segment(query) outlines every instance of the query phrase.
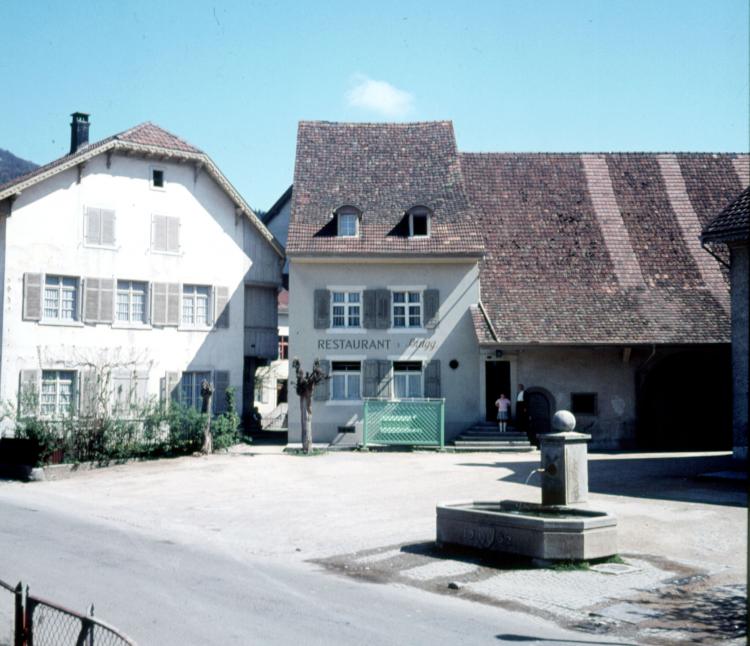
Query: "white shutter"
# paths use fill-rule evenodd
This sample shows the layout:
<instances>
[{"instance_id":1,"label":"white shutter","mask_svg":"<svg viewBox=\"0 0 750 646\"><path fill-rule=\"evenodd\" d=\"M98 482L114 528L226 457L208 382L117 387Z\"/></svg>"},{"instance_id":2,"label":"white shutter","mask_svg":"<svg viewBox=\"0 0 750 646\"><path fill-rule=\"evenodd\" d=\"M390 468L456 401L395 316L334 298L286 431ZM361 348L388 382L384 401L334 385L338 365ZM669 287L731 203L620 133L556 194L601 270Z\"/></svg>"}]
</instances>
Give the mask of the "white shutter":
<instances>
[{"instance_id":1,"label":"white shutter","mask_svg":"<svg viewBox=\"0 0 750 646\"><path fill-rule=\"evenodd\" d=\"M96 323L99 319L99 304L100 282L99 278L84 278L83 283L84 302L83 309L83 321L90 323Z\"/></svg>"},{"instance_id":2,"label":"white shutter","mask_svg":"<svg viewBox=\"0 0 750 646\"><path fill-rule=\"evenodd\" d=\"M215 296L214 315L215 326L218 328L229 328L229 288L218 286L213 288Z\"/></svg>"},{"instance_id":3,"label":"white shutter","mask_svg":"<svg viewBox=\"0 0 750 646\"><path fill-rule=\"evenodd\" d=\"M100 209L101 235L101 244L107 246L115 246L115 211L106 209Z\"/></svg>"},{"instance_id":4,"label":"white shutter","mask_svg":"<svg viewBox=\"0 0 750 646\"><path fill-rule=\"evenodd\" d=\"M152 321L153 325L162 326L167 325L167 297L168 283L152 283L152 298L153 302L152 311Z\"/></svg>"},{"instance_id":5,"label":"white shutter","mask_svg":"<svg viewBox=\"0 0 750 646\"><path fill-rule=\"evenodd\" d=\"M179 252L179 219L176 217L165 217L166 223L165 222L166 234L166 250L175 253Z\"/></svg>"},{"instance_id":6,"label":"white shutter","mask_svg":"<svg viewBox=\"0 0 750 646\"><path fill-rule=\"evenodd\" d=\"M84 239L86 244L97 245L101 244L101 229L100 210L96 208L86 207L84 215Z\"/></svg>"},{"instance_id":7,"label":"white shutter","mask_svg":"<svg viewBox=\"0 0 750 646\"><path fill-rule=\"evenodd\" d=\"M38 274L24 273L23 285L24 289L23 296L24 300L23 305L23 320L39 321L42 317L42 308L43 274Z\"/></svg>"}]
</instances>

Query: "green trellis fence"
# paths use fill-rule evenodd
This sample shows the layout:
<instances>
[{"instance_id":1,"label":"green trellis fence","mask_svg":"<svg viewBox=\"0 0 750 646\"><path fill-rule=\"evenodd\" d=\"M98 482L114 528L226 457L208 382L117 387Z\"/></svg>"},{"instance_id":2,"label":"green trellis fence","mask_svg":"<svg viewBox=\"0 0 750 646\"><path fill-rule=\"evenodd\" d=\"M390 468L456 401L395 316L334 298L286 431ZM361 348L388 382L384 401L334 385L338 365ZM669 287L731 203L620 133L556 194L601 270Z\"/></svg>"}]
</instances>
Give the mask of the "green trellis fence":
<instances>
[{"instance_id":1,"label":"green trellis fence","mask_svg":"<svg viewBox=\"0 0 750 646\"><path fill-rule=\"evenodd\" d=\"M444 407L445 399L407 399L396 401L364 399L363 446L371 445L426 446L444 447Z\"/></svg>"}]
</instances>

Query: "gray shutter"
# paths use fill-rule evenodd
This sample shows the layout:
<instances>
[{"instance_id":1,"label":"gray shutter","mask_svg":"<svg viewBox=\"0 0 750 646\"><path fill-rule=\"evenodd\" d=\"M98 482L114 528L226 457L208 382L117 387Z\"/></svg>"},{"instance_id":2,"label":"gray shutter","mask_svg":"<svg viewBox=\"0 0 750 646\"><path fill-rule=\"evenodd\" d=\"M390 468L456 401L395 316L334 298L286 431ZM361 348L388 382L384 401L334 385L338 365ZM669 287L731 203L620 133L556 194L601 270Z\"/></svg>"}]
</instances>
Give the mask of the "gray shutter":
<instances>
[{"instance_id":1,"label":"gray shutter","mask_svg":"<svg viewBox=\"0 0 750 646\"><path fill-rule=\"evenodd\" d=\"M391 395L392 363L387 360L378 360L378 375L377 396L386 399L390 399Z\"/></svg>"},{"instance_id":2,"label":"gray shutter","mask_svg":"<svg viewBox=\"0 0 750 646\"><path fill-rule=\"evenodd\" d=\"M376 289L376 316L375 329L387 329L391 327L391 295L389 289Z\"/></svg>"},{"instance_id":3,"label":"gray shutter","mask_svg":"<svg viewBox=\"0 0 750 646\"><path fill-rule=\"evenodd\" d=\"M320 367L325 377L322 381L315 386L313 394L313 399L317 401L329 400L329 384L330 362L327 360L320 360Z\"/></svg>"},{"instance_id":4,"label":"gray shutter","mask_svg":"<svg viewBox=\"0 0 750 646\"><path fill-rule=\"evenodd\" d=\"M226 392L229 385L229 371L214 371L214 378L213 411L214 415L219 415L227 411Z\"/></svg>"},{"instance_id":5,"label":"gray shutter","mask_svg":"<svg viewBox=\"0 0 750 646\"><path fill-rule=\"evenodd\" d=\"M100 210L96 208L88 207L85 209L84 220L84 239L86 244L96 245L100 244L101 236L101 229Z\"/></svg>"},{"instance_id":6,"label":"gray shutter","mask_svg":"<svg viewBox=\"0 0 750 646\"><path fill-rule=\"evenodd\" d=\"M144 371L139 371L135 373L136 382L135 389L135 398L138 405L143 405L148 399L148 379L149 373Z\"/></svg>"},{"instance_id":7,"label":"gray shutter","mask_svg":"<svg viewBox=\"0 0 750 646\"><path fill-rule=\"evenodd\" d=\"M166 249L171 252L175 253L179 252L179 219L176 217L166 217Z\"/></svg>"},{"instance_id":8,"label":"gray shutter","mask_svg":"<svg viewBox=\"0 0 750 646\"><path fill-rule=\"evenodd\" d=\"M176 372L167 372L164 377L160 380L160 402L168 408L171 402L179 402L180 388L180 373Z\"/></svg>"},{"instance_id":9,"label":"gray shutter","mask_svg":"<svg viewBox=\"0 0 750 646\"><path fill-rule=\"evenodd\" d=\"M152 298L153 304L151 309L152 313L152 325L163 326L167 324L167 296L168 284L164 283L152 283Z\"/></svg>"},{"instance_id":10,"label":"gray shutter","mask_svg":"<svg viewBox=\"0 0 750 646\"><path fill-rule=\"evenodd\" d=\"M115 281L112 279L100 279L99 288L99 308L98 321L106 323L113 323L113 318Z\"/></svg>"},{"instance_id":11,"label":"gray shutter","mask_svg":"<svg viewBox=\"0 0 750 646\"><path fill-rule=\"evenodd\" d=\"M115 211L106 209L101 209L100 211L101 221L101 244L108 246L115 246Z\"/></svg>"},{"instance_id":12,"label":"gray shutter","mask_svg":"<svg viewBox=\"0 0 750 646\"><path fill-rule=\"evenodd\" d=\"M152 249L160 251L166 251L166 222L164 216L152 215Z\"/></svg>"},{"instance_id":13,"label":"gray shutter","mask_svg":"<svg viewBox=\"0 0 750 646\"><path fill-rule=\"evenodd\" d=\"M423 315L424 327L428 329L433 329L438 326L439 300L439 290L435 289L428 289L423 292L424 306Z\"/></svg>"},{"instance_id":14,"label":"gray shutter","mask_svg":"<svg viewBox=\"0 0 750 646\"><path fill-rule=\"evenodd\" d=\"M39 274L25 273L23 280L24 289L23 318L25 320L39 321L42 317L42 302L43 280L43 274Z\"/></svg>"},{"instance_id":15,"label":"gray shutter","mask_svg":"<svg viewBox=\"0 0 750 646\"><path fill-rule=\"evenodd\" d=\"M424 396L428 398L441 398L441 385L440 360L431 360L424 366Z\"/></svg>"},{"instance_id":16,"label":"gray shutter","mask_svg":"<svg viewBox=\"0 0 750 646\"><path fill-rule=\"evenodd\" d=\"M229 328L229 289L226 287L214 287L215 299L215 315L214 319L216 328Z\"/></svg>"},{"instance_id":17,"label":"gray shutter","mask_svg":"<svg viewBox=\"0 0 750 646\"><path fill-rule=\"evenodd\" d=\"M97 409L99 390L99 375L96 370L92 369L80 370L78 374L79 381L80 413L84 416L92 416L97 413Z\"/></svg>"},{"instance_id":18,"label":"gray shutter","mask_svg":"<svg viewBox=\"0 0 750 646\"><path fill-rule=\"evenodd\" d=\"M39 392L41 377L41 371L37 370L21 370L19 376L18 411L20 416L26 416L38 414L39 400Z\"/></svg>"},{"instance_id":19,"label":"gray shutter","mask_svg":"<svg viewBox=\"0 0 750 646\"><path fill-rule=\"evenodd\" d=\"M330 327L330 304L331 296L329 290L321 289L316 289L314 292L314 329L326 329Z\"/></svg>"},{"instance_id":20,"label":"gray shutter","mask_svg":"<svg viewBox=\"0 0 750 646\"><path fill-rule=\"evenodd\" d=\"M363 362L363 397L373 398L377 396L379 380L379 373L378 360L368 359Z\"/></svg>"},{"instance_id":21,"label":"gray shutter","mask_svg":"<svg viewBox=\"0 0 750 646\"><path fill-rule=\"evenodd\" d=\"M167 283L166 306L166 325L174 326L178 326L180 322L180 295L181 289L179 283Z\"/></svg>"},{"instance_id":22,"label":"gray shutter","mask_svg":"<svg viewBox=\"0 0 750 646\"><path fill-rule=\"evenodd\" d=\"M377 309L377 299L376 290L364 290L363 297L363 327L366 329L376 329Z\"/></svg>"},{"instance_id":23,"label":"gray shutter","mask_svg":"<svg viewBox=\"0 0 750 646\"><path fill-rule=\"evenodd\" d=\"M96 278L85 278L83 281L83 294L84 298L83 313L83 321L93 323L99 321L99 304L100 280Z\"/></svg>"}]
</instances>

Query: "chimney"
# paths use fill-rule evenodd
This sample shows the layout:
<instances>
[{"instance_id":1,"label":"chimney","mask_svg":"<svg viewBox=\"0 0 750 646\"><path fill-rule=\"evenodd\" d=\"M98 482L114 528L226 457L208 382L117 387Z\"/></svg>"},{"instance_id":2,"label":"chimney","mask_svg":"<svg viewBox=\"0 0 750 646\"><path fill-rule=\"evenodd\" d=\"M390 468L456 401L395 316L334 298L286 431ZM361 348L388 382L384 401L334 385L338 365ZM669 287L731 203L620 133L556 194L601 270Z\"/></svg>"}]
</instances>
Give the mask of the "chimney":
<instances>
[{"instance_id":1,"label":"chimney","mask_svg":"<svg viewBox=\"0 0 750 646\"><path fill-rule=\"evenodd\" d=\"M80 112L75 112L71 114L72 119L71 124L71 139L70 154L72 154L82 147L87 145L89 140L89 114Z\"/></svg>"}]
</instances>

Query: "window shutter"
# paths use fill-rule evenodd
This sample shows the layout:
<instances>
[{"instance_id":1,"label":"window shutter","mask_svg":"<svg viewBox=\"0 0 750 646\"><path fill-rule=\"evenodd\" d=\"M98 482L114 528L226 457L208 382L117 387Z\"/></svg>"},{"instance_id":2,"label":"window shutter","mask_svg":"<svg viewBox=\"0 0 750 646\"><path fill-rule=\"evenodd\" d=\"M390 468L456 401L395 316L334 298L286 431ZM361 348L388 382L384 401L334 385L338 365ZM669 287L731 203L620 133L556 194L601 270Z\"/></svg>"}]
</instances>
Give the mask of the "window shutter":
<instances>
[{"instance_id":1,"label":"window shutter","mask_svg":"<svg viewBox=\"0 0 750 646\"><path fill-rule=\"evenodd\" d=\"M392 373L391 369L392 365L390 361L386 360L378 360L378 383L376 396L381 398L390 399L391 393L391 385Z\"/></svg>"},{"instance_id":2,"label":"window shutter","mask_svg":"<svg viewBox=\"0 0 750 646\"><path fill-rule=\"evenodd\" d=\"M101 225L101 245L111 246L115 246L115 211L107 209L100 209Z\"/></svg>"},{"instance_id":3,"label":"window shutter","mask_svg":"<svg viewBox=\"0 0 750 646\"><path fill-rule=\"evenodd\" d=\"M377 309L377 297L376 290L364 290L363 297L363 327L366 329L376 329Z\"/></svg>"},{"instance_id":4,"label":"window shutter","mask_svg":"<svg viewBox=\"0 0 750 646\"><path fill-rule=\"evenodd\" d=\"M140 405L144 404L148 399L148 381L149 373L144 371L139 371L135 373L136 382L135 389L135 396L136 402Z\"/></svg>"},{"instance_id":5,"label":"window shutter","mask_svg":"<svg viewBox=\"0 0 750 646\"><path fill-rule=\"evenodd\" d=\"M180 293L181 291L179 283L169 283L167 286L166 311L166 325L174 326L178 326L180 322Z\"/></svg>"},{"instance_id":6,"label":"window shutter","mask_svg":"<svg viewBox=\"0 0 750 646\"><path fill-rule=\"evenodd\" d=\"M167 251L176 253L179 252L179 219L176 217L165 217L166 223L166 247Z\"/></svg>"},{"instance_id":7,"label":"window shutter","mask_svg":"<svg viewBox=\"0 0 750 646\"><path fill-rule=\"evenodd\" d=\"M26 320L39 321L42 317L42 296L43 274L38 274L26 273L23 280L24 286L23 319Z\"/></svg>"},{"instance_id":8,"label":"window shutter","mask_svg":"<svg viewBox=\"0 0 750 646\"><path fill-rule=\"evenodd\" d=\"M323 289L316 289L314 292L314 329L326 329L330 327L330 299L331 301L330 291Z\"/></svg>"},{"instance_id":9,"label":"window shutter","mask_svg":"<svg viewBox=\"0 0 750 646\"><path fill-rule=\"evenodd\" d=\"M375 329L388 329L391 325L391 295L389 289L376 289L376 320Z\"/></svg>"},{"instance_id":10,"label":"window shutter","mask_svg":"<svg viewBox=\"0 0 750 646\"><path fill-rule=\"evenodd\" d=\"M99 306L98 321L106 323L112 323L114 314L114 299L115 281L112 279L100 279L99 286Z\"/></svg>"},{"instance_id":11,"label":"window shutter","mask_svg":"<svg viewBox=\"0 0 750 646\"><path fill-rule=\"evenodd\" d=\"M215 328L229 328L229 289L226 287L214 287L215 301Z\"/></svg>"},{"instance_id":12,"label":"window shutter","mask_svg":"<svg viewBox=\"0 0 750 646\"><path fill-rule=\"evenodd\" d=\"M379 360L369 359L363 362L363 397L373 398L377 396L379 380Z\"/></svg>"},{"instance_id":13,"label":"window shutter","mask_svg":"<svg viewBox=\"0 0 750 646\"><path fill-rule=\"evenodd\" d=\"M152 215L152 248L156 250L163 251L167 250L167 245L166 219L164 216Z\"/></svg>"},{"instance_id":14,"label":"window shutter","mask_svg":"<svg viewBox=\"0 0 750 646\"><path fill-rule=\"evenodd\" d=\"M441 385L440 362L439 360L432 360L426 363L424 370L424 396L430 398L441 398Z\"/></svg>"},{"instance_id":15,"label":"window shutter","mask_svg":"<svg viewBox=\"0 0 750 646\"><path fill-rule=\"evenodd\" d=\"M320 367L325 377L322 381L315 386L313 393L313 399L317 401L329 400L329 384L330 362L327 360L320 360Z\"/></svg>"},{"instance_id":16,"label":"window shutter","mask_svg":"<svg viewBox=\"0 0 750 646\"><path fill-rule=\"evenodd\" d=\"M27 416L37 414L39 406L39 392L41 377L41 371L37 370L21 370L19 376L18 412L20 416Z\"/></svg>"},{"instance_id":17,"label":"window shutter","mask_svg":"<svg viewBox=\"0 0 750 646\"><path fill-rule=\"evenodd\" d=\"M92 369L86 369L79 372L79 379L80 387L79 391L80 403L80 411L83 416L93 416L97 413L98 397L98 375L96 370Z\"/></svg>"},{"instance_id":18,"label":"window shutter","mask_svg":"<svg viewBox=\"0 0 750 646\"><path fill-rule=\"evenodd\" d=\"M165 407L169 407L171 402L179 402L180 388L180 373L176 372L167 372L161 380L160 387L160 401Z\"/></svg>"},{"instance_id":19,"label":"window shutter","mask_svg":"<svg viewBox=\"0 0 750 646\"><path fill-rule=\"evenodd\" d=\"M86 278L83 282L84 301L83 310L83 321L90 323L96 323L99 319L99 304L100 280L96 278Z\"/></svg>"},{"instance_id":20,"label":"window shutter","mask_svg":"<svg viewBox=\"0 0 750 646\"><path fill-rule=\"evenodd\" d=\"M439 318L439 290L435 289L428 289L423 292L424 306L424 326L428 329L433 329L437 327Z\"/></svg>"},{"instance_id":21,"label":"window shutter","mask_svg":"<svg viewBox=\"0 0 750 646\"><path fill-rule=\"evenodd\" d=\"M226 392L229 385L229 371L214 371L214 378L213 411L216 416L227 412Z\"/></svg>"},{"instance_id":22,"label":"window shutter","mask_svg":"<svg viewBox=\"0 0 750 646\"><path fill-rule=\"evenodd\" d=\"M101 229L100 210L96 208L88 207L85 209L84 220L84 239L86 244L96 245L100 244L101 236Z\"/></svg>"},{"instance_id":23,"label":"window shutter","mask_svg":"<svg viewBox=\"0 0 750 646\"><path fill-rule=\"evenodd\" d=\"M153 325L163 326L167 324L167 294L168 284L164 283L152 283L152 298L153 304L151 309L152 313L152 321Z\"/></svg>"}]
</instances>

